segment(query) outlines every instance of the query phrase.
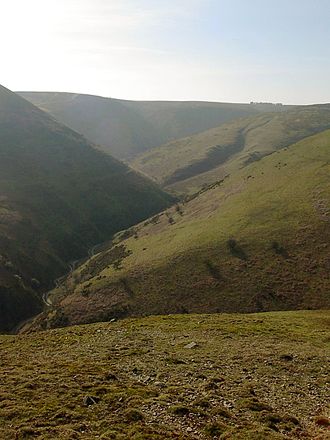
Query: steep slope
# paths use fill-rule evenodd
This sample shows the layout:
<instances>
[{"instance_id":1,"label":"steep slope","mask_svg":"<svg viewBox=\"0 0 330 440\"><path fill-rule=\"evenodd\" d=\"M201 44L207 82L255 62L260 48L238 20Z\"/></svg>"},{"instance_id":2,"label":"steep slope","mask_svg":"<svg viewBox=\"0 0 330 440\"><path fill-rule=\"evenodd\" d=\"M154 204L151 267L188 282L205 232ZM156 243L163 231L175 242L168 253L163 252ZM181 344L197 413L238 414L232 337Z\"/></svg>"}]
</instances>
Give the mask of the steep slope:
<instances>
[{"instance_id":1,"label":"steep slope","mask_svg":"<svg viewBox=\"0 0 330 440\"><path fill-rule=\"evenodd\" d=\"M204 102L157 102L129 101L98 97L98 96L64 93L18 92L25 98L52 115L59 121L76 131L84 135L93 142L100 145L102 149L120 159L130 159L142 152L172 140L200 132L237 118L256 114L271 109L280 111L284 110L285 106L236 104Z\"/></svg>"},{"instance_id":2,"label":"steep slope","mask_svg":"<svg viewBox=\"0 0 330 440\"><path fill-rule=\"evenodd\" d=\"M171 197L164 193L153 184L121 163L96 149L80 135L61 125L27 101L0 86L0 255L0 330L7 330L20 320L39 310L40 300L33 291L35 286L48 284L51 279L66 270L66 262L86 254L89 247L107 239L115 232L145 218L169 205Z\"/></svg>"},{"instance_id":3,"label":"steep slope","mask_svg":"<svg viewBox=\"0 0 330 440\"><path fill-rule=\"evenodd\" d=\"M324 440L329 439L329 339L330 311L308 311L304 312L282 312L245 315L188 315L131 319L113 323L88 325L18 336L0 336L0 374L1 378L0 439L73 440L129 440L210 440L214 439L241 440Z\"/></svg>"},{"instance_id":4,"label":"steep slope","mask_svg":"<svg viewBox=\"0 0 330 440\"><path fill-rule=\"evenodd\" d=\"M111 248L95 256L77 270L57 289L49 294L55 304L54 309L42 315L34 325L36 328L111 319L130 315L208 312L252 312L274 310L330 307L329 247L330 239L330 131L325 131L253 163L187 203L172 208L116 236Z\"/></svg>"},{"instance_id":5,"label":"steep slope","mask_svg":"<svg viewBox=\"0 0 330 440\"><path fill-rule=\"evenodd\" d=\"M283 113L269 113L231 122L196 135L175 141L138 156L132 163L133 167L142 172L172 191L187 194L195 192L206 185L211 184L229 174L275 151L283 148L306 137L330 128L330 105L316 105L291 109Z\"/></svg>"}]
</instances>

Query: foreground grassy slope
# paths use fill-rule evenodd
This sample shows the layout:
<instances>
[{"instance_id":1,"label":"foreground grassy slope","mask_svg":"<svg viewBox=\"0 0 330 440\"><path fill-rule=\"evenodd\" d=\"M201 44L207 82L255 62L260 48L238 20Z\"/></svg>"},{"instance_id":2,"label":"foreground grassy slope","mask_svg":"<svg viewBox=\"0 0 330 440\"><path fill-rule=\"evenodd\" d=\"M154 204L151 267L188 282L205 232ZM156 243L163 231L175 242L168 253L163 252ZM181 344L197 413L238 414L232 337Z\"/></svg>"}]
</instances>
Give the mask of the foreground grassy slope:
<instances>
[{"instance_id":1,"label":"foreground grassy slope","mask_svg":"<svg viewBox=\"0 0 330 440\"><path fill-rule=\"evenodd\" d=\"M0 362L1 386L0 397L0 437L7 440L15 439L64 440L80 439L91 440L98 438L106 440L209 439L254 440L307 439L327 440L329 431L329 354L330 312L283 312L246 315L180 315L83 326L19 336L0 336L1 357Z\"/></svg>"},{"instance_id":2,"label":"foreground grassy slope","mask_svg":"<svg viewBox=\"0 0 330 440\"><path fill-rule=\"evenodd\" d=\"M120 159L130 159L140 153L172 140L200 132L237 118L256 114L271 109L280 111L284 110L286 106L235 104L204 102L158 102L130 101L98 97L99 96L64 93L19 92L22 96L52 115L59 121L85 136L96 144L100 145L102 149Z\"/></svg>"},{"instance_id":3,"label":"foreground grassy slope","mask_svg":"<svg viewBox=\"0 0 330 440\"><path fill-rule=\"evenodd\" d=\"M175 141L138 156L132 163L133 167L151 177L156 181L171 190L181 193L192 193L204 186L214 182L254 161L285 147L304 138L330 128L330 105L317 105L291 109L283 113L269 113L234 121L196 135Z\"/></svg>"},{"instance_id":4,"label":"foreground grassy slope","mask_svg":"<svg viewBox=\"0 0 330 440\"><path fill-rule=\"evenodd\" d=\"M51 295L56 307L39 318L38 326L53 326L110 319L118 316L190 312L250 312L287 309L330 308L329 250L330 236L329 226L330 190L330 130L266 157L246 167L216 186L183 205L179 205L117 236L112 248L95 256L77 270Z\"/></svg>"},{"instance_id":5,"label":"foreground grassy slope","mask_svg":"<svg viewBox=\"0 0 330 440\"><path fill-rule=\"evenodd\" d=\"M67 262L86 254L89 247L107 239L115 232L145 218L169 205L173 199L155 185L116 160L96 149L80 135L61 125L27 101L0 86L0 285L0 330L7 330L17 322L31 315L31 311L39 311L40 302L34 292L35 288L45 286L56 276L66 271Z\"/></svg>"}]
</instances>

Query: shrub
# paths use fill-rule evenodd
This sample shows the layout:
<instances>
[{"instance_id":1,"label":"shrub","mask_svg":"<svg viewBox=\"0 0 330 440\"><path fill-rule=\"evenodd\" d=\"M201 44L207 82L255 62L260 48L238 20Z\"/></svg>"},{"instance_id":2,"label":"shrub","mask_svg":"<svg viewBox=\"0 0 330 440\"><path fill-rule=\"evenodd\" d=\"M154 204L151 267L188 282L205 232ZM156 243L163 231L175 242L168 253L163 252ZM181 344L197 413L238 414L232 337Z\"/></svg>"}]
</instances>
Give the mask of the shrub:
<instances>
[{"instance_id":1,"label":"shrub","mask_svg":"<svg viewBox=\"0 0 330 440\"><path fill-rule=\"evenodd\" d=\"M248 257L243 248L239 245L235 239L230 239L227 241L227 245L229 250L232 255L238 258L243 260L247 260L248 258Z\"/></svg>"},{"instance_id":2,"label":"shrub","mask_svg":"<svg viewBox=\"0 0 330 440\"><path fill-rule=\"evenodd\" d=\"M120 281L121 285L122 283L123 288L127 294L131 297L132 297L136 294L134 292L129 285L127 278L121 278Z\"/></svg>"},{"instance_id":3,"label":"shrub","mask_svg":"<svg viewBox=\"0 0 330 440\"><path fill-rule=\"evenodd\" d=\"M211 261L207 260L204 263L208 271L213 278L217 280L221 280L222 278L221 274L219 270Z\"/></svg>"},{"instance_id":4,"label":"shrub","mask_svg":"<svg viewBox=\"0 0 330 440\"><path fill-rule=\"evenodd\" d=\"M280 245L277 241L273 241L271 245L271 249L277 254L283 256L284 258L288 258L288 253L284 247Z\"/></svg>"},{"instance_id":5,"label":"shrub","mask_svg":"<svg viewBox=\"0 0 330 440\"><path fill-rule=\"evenodd\" d=\"M177 204L175 208L176 212L180 215L183 216L183 211L180 205Z\"/></svg>"}]
</instances>

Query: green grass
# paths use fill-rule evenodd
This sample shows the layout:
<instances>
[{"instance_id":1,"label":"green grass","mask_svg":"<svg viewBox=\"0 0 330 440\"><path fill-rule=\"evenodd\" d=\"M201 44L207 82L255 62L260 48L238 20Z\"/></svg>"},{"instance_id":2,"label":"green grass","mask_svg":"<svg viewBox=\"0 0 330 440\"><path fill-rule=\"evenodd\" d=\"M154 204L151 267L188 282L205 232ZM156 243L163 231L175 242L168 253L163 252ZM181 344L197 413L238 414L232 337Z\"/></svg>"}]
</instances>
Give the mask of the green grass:
<instances>
[{"instance_id":1,"label":"green grass","mask_svg":"<svg viewBox=\"0 0 330 440\"><path fill-rule=\"evenodd\" d=\"M329 368L326 360L330 353L329 338L330 315L328 311L301 311L238 315L190 315L162 316L128 320L112 323L88 325L18 336L0 336L1 357L0 362L1 387L0 396L0 437L7 440L16 439L64 440L79 439L195 439L265 440L286 439L326 439L329 416L328 386ZM185 348L189 342L196 342L195 348Z\"/></svg>"},{"instance_id":2,"label":"green grass","mask_svg":"<svg viewBox=\"0 0 330 440\"><path fill-rule=\"evenodd\" d=\"M181 194L190 194L199 190L204 186L215 182L251 163L275 151L283 148L306 137L330 128L330 107L325 105L292 108L285 112L269 113L236 120L196 135L174 141L138 156L132 163L133 167L151 177L171 191Z\"/></svg>"},{"instance_id":3,"label":"green grass","mask_svg":"<svg viewBox=\"0 0 330 440\"><path fill-rule=\"evenodd\" d=\"M125 233L125 240L120 233L114 239L114 245L125 249L125 257L113 262L114 249L98 254L79 268L51 295L58 311L51 311L51 318L43 314L38 325L57 325L57 318L64 314L71 323L89 322L131 315L178 313L183 312L251 312L273 310L317 308L330 308L328 267L329 261L329 203L330 197L329 172L330 132L326 131L252 164L228 178L221 184L182 205L179 212L175 206L164 213L134 227L134 233ZM235 242L234 249L229 243Z\"/></svg>"}]
</instances>

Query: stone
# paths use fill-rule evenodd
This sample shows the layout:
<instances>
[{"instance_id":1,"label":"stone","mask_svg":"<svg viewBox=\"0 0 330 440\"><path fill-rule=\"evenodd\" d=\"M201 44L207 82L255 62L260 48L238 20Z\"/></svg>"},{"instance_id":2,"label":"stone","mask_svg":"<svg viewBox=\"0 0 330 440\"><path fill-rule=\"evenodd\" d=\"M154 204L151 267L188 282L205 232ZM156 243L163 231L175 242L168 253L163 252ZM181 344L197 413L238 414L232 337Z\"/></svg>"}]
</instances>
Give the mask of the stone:
<instances>
[{"instance_id":1,"label":"stone","mask_svg":"<svg viewBox=\"0 0 330 440\"><path fill-rule=\"evenodd\" d=\"M100 399L97 397L88 395L86 396L85 396L83 401L85 406L90 406L98 403Z\"/></svg>"},{"instance_id":2,"label":"stone","mask_svg":"<svg viewBox=\"0 0 330 440\"><path fill-rule=\"evenodd\" d=\"M193 342L190 343L184 346L185 349L192 349L197 347L198 345L197 343Z\"/></svg>"}]
</instances>

